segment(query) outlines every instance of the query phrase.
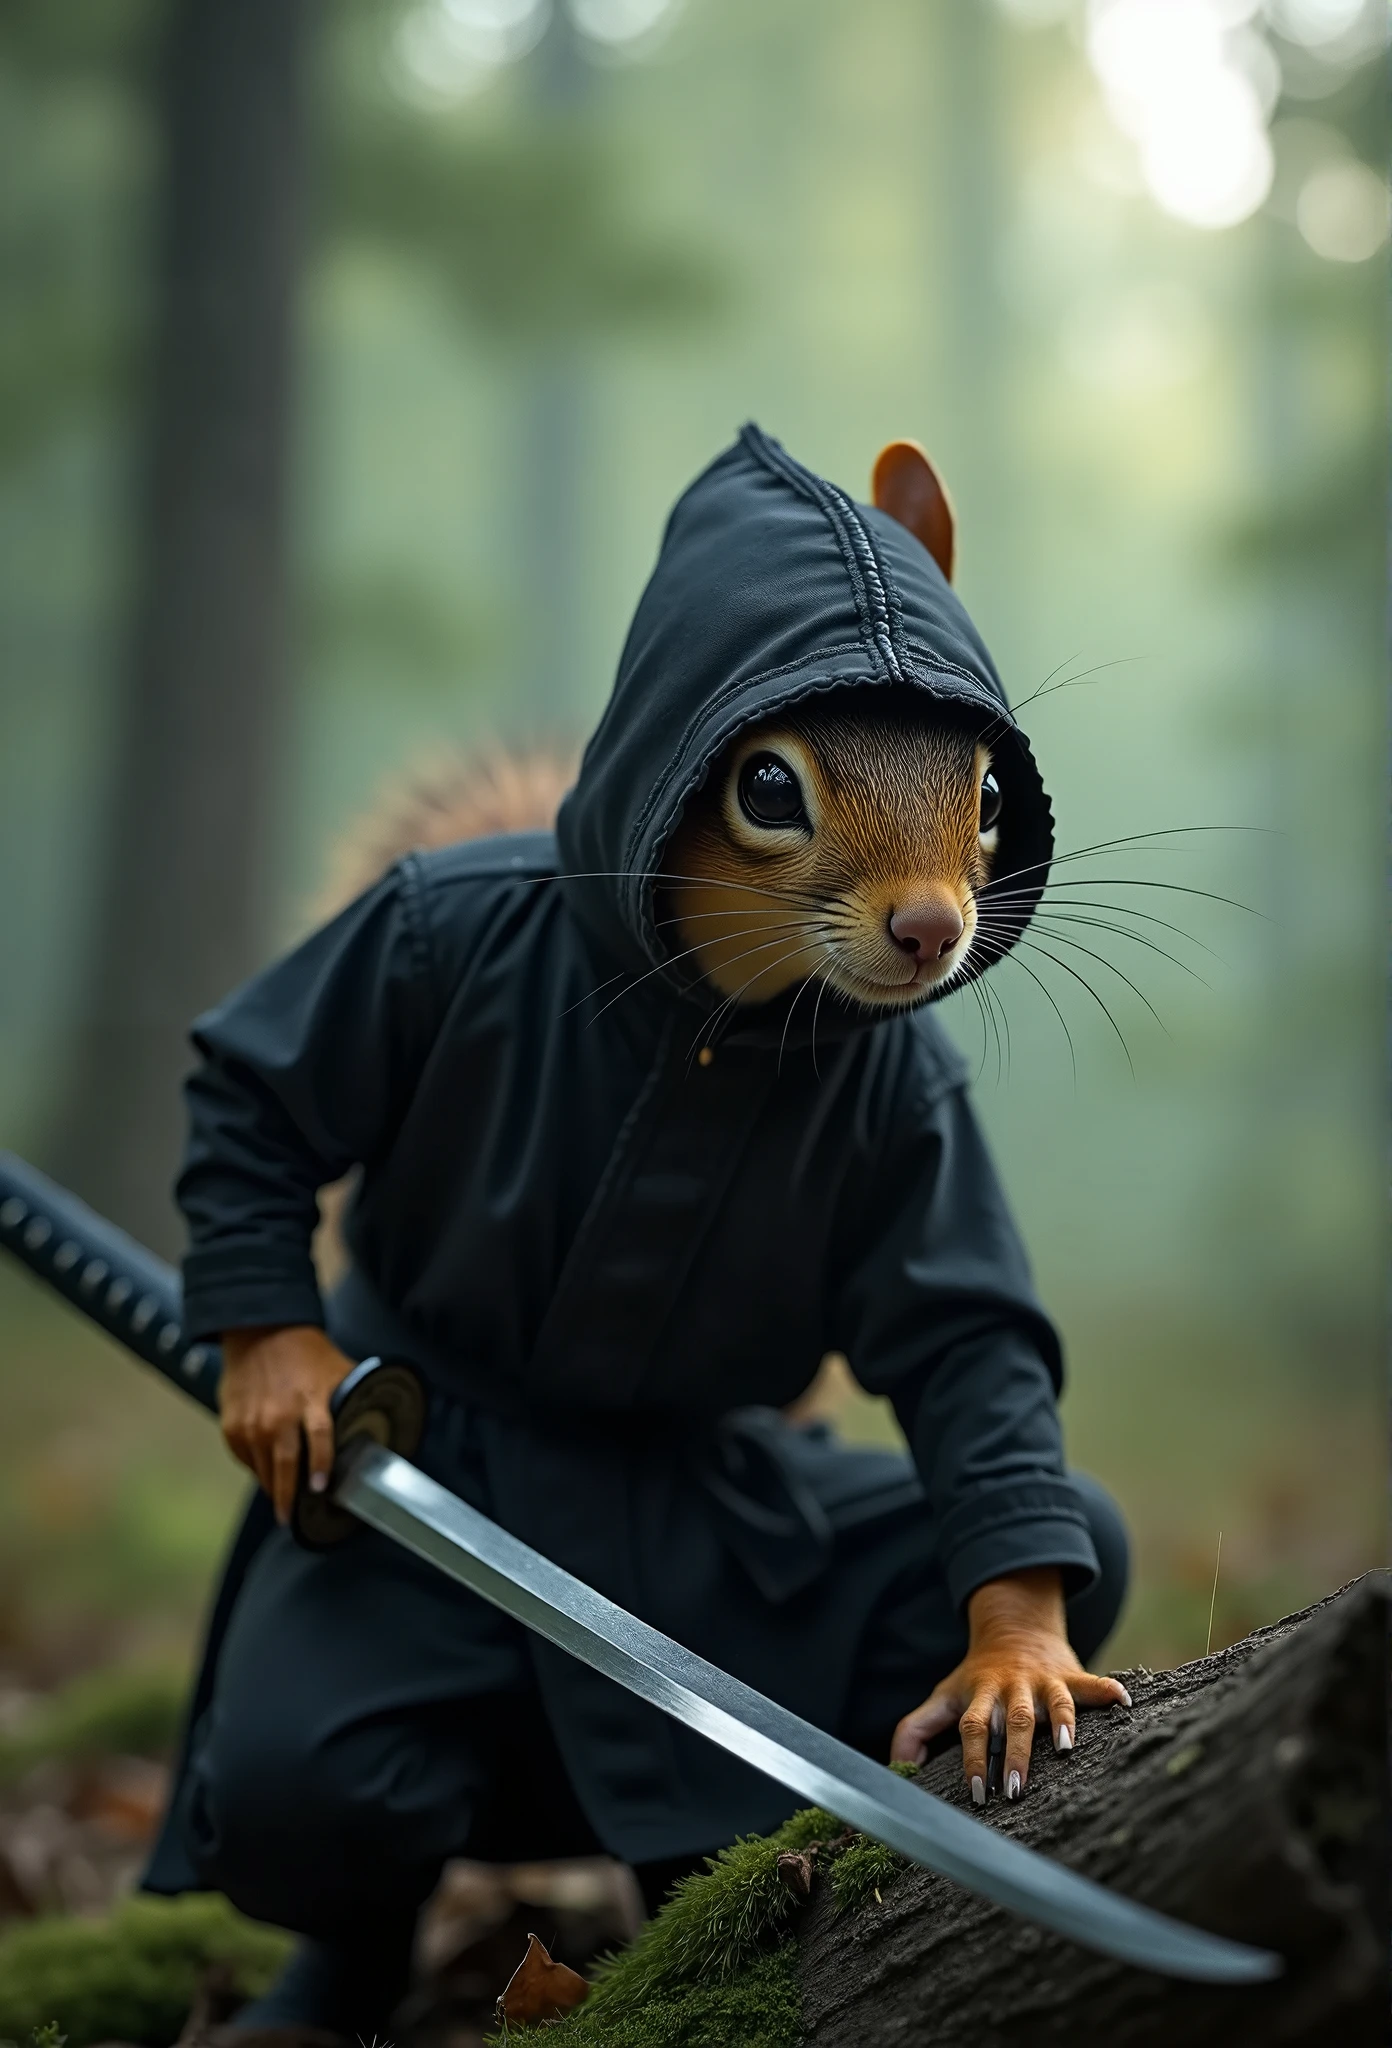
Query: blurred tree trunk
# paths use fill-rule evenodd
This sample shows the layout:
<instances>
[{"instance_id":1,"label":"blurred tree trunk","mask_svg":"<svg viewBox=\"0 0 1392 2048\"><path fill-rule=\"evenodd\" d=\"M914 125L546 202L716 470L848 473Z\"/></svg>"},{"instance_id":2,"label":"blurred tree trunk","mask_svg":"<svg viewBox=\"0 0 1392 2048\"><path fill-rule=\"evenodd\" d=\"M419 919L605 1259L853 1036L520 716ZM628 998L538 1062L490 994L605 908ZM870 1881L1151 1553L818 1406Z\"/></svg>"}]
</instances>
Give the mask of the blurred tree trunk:
<instances>
[{"instance_id":1,"label":"blurred tree trunk","mask_svg":"<svg viewBox=\"0 0 1392 2048\"><path fill-rule=\"evenodd\" d=\"M53 1164L83 1195L150 1243L167 1248L177 1234L168 1190L181 1142L180 1082L188 1021L250 969L260 951L272 774L284 679L286 481L293 310L303 215L306 0L175 0L169 15L163 79L164 214L151 390L144 529L132 640L118 725L104 872Z\"/></svg>"},{"instance_id":2,"label":"blurred tree trunk","mask_svg":"<svg viewBox=\"0 0 1392 2048\"><path fill-rule=\"evenodd\" d=\"M522 535L517 558L526 564L523 651L524 671L519 726L527 738L571 737L576 720L580 661L576 635L582 603L582 507L585 464L585 378L576 334L563 325L536 340L523 372L520 479ZM558 8L528 66L529 81L535 106L553 121L572 122L585 104L590 82L575 25L566 9Z\"/></svg>"}]
</instances>

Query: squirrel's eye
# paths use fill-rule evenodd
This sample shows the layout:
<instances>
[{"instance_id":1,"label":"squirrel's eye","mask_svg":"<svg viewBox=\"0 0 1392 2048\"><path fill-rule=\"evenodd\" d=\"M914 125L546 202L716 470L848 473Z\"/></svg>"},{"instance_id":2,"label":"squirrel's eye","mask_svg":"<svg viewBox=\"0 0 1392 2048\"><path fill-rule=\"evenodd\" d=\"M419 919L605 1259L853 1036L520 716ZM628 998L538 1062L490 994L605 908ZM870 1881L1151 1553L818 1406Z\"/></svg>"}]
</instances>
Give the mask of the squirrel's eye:
<instances>
[{"instance_id":1,"label":"squirrel's eye","mask_svg":"<svg viewBox=\"0 0 1392 2048\"><path fill-rule=\"evenodd\" d=\"M988 771L984 777L981 788L979 830L983 834L989 832L998 822L1002 806L1002 797L996 778Z\"/></svg>"},{"instance_id":2,"label":"squirrel's eye","mask_svg":"<svg viewBox=\"0 0 1392 2048\"><path fill-rule=\"evenodd\" d=\"M738 787L741 806L747 818L756 824L773 827L802 823L805 817L802 794L796 775L779 756L770 752L753 754L741 767Z\"/></svg>"}]
</instances>

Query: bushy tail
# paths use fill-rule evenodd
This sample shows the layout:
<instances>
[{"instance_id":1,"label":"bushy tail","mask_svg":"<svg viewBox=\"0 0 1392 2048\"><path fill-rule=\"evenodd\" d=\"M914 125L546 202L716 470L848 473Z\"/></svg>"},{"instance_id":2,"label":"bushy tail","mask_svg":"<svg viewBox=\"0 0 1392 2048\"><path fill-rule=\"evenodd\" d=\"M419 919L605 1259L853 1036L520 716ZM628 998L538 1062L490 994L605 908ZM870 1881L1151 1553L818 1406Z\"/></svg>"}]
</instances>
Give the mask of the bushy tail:
<instances>
[{"instance_id":1,"label":"bushy tail","mask_svg":"<svg viewBox=\"0 0 1392 2048\"><path fill-rule=\"evenodd\" d=\"M374 804L345 831L331 850L328 879L315 907L317 923L332 915L374 883L398 859L407 853L510 832L550 829L560 801L574 778L576 759L561 752L541 749L515 753L496 747L477 756L455 755L408 773L386 786Z\"/></svg>"}]
</instances>

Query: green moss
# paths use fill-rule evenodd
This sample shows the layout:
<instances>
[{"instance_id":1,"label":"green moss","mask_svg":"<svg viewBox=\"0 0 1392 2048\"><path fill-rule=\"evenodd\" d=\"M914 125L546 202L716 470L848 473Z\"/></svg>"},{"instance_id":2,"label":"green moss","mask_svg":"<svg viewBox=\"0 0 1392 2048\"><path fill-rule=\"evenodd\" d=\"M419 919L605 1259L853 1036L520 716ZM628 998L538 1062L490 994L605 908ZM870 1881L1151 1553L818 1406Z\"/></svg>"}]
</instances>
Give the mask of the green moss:
<instances>
[{"instance_id":1,"label":"green moss","mask_svg":"<svg viewBox=\"0 0 1392 2048\"><path fill-rule=\"evenodd\" d=\"M112 1754L159 1756L172 1747L177 1734L188 1675L167 1666L126 1666L83 1674L39 1703L15 1731L0 1739L0 1785L9 1785L40 1761L49 1758L76 1760Z\"/></svg>"},{"instance_id":2,"label":"green moss","mask_svg":"<svg viewBox=\"0 0 1392 2048\"><path fill-rule=\"evenodd\" d=\"M778 1855L838 1836L842 1823L821 1810L800 1811L772 1836L743 1838L709 1862L706 1871L685 1878L629 1948L601 1963L591 1997L582 2008L545 2030L548 2048L763 2048L793 2048L800 2034L795 1945L786 1938L800 1902L777 1875Z\"/></svg>"},{"instance_id":3,"label":"green moss","mask_svg":"<svg viewBox=\"0 0 1392 2048\"><path fill-rule=\"evenodd\" d=\"M288 1954L289 1937L240 1918L225 1900L211 1896L192 1896L173 1901L131 1898L101 1922L52 1917L10 1928L0 1938L0 2039L18 2039L55 2021L74 2048L105 2040L122 2039L161 2048L177 2039L204 1969L216 1961L228 1966L238 1987L251 1997L267 1987Z\"/></svg>"},{"instance_id":4,"label":"green moss","mask_svg":"<svg viewBox=\"0 0 1392 2048\"><path fill-rule=\"evenodd\" d=\"M787 1940L752 1957L734 1977L721 1981L680 1983L642 1998L596 1995L573 2015L542 2030L513 2030L512 2039L545 2040L545 2048L686 2048L795 2048L801 2033L796 1945Z\"/></svg>"},{"instance_id":5,"label":"green moss","mask_svg":"<svg viewBox=\"0 0 1392 2048\"><path fill-rule=\"evenodd\" d=\"M681 1880L656 1917L601 1975L594 2004L607 2003L611 1991L621 1986L623 1997L641 2000L661 1993L672 1984L728 1982L792 1921L798 1901L776 1874L778 1855L835 1834L841 1825L827 1813L811 1809L797 1815L772 1836L743 1838L708 1862L707 1870Z\"/></svg>"},{"instance_id":6,"label":"green moss","mask_svg":"<svg viewBox=\"0 0 1392 2048\"><path fill-rule=\"evenodd\" d=\"M830 1879L837 1911L856 1910L875 1894L881 1892L905 1866L905 1860L898 1852L875 1840L863 1836L858 1838L831 1864Z\"/></svg>"},{"instance_id":7,"label":"green moss","mask_svg":"<svg viewBox=\"0 0 1392 2048\"><path fill-rule=\"evenodd\" d=\"M800 2033L796 1943L790 1937L800 1901L778 1876L779 1855L820 1845L819 1868L829 1873L837 1910L854 1910L904 1868L904 1858L877 1841L849 1831L826 1811L807 1808L770 1836L743 1838L681 1883L628 1949L606 1959L596 1972L591 1996L581 2008L545 2029L546 2048L796 2048ZM490 2037L497 2044L537 2034L526 2027ZM897 1775L913 1776L911 1765L894 1765Z\"/></svg>"}]
</instances>

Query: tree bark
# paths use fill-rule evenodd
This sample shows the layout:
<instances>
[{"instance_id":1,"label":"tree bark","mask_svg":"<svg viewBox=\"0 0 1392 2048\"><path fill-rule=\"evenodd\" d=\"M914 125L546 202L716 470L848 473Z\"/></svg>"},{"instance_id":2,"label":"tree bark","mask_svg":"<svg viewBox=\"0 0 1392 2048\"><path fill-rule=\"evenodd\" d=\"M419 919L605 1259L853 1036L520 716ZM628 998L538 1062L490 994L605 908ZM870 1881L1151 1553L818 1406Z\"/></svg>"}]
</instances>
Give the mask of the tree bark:
<instances>
[{"instance_id":1,"label":"tree bark","mask_svg":"<svg viewBox=\"0 0 1392 2048\"><path fill-rule=\"evenodd\" d=\"M271 776L284 682L285 508L293 302L301 239L306 0L178 0L171 10L163 87L164 221L159 317L152 372L150 450L138 608L118 729L107 846L91 958L52 1158L59 1174L145 1241L166 1247L174 1234L169 1188L182 1130L177 1088L190 1018L249 971L262 944Z\"/></svg>"},{"instance_id":2,"label":"tree bark","mask_svg":"<svg viewBox=\"0 0 1392 2048\"><path fill-rule=\"evenodd\" d=\"M1358 2047L1387 2039L1387 1658L1389 1577L1372 1573L1326 1603L1172 1673L1122 1673L1135 1707L1083 1716L1073 1756L1037 1749L1025 1801L989 1807L988 1824L1176 1917L1283 1953L1287 1972L1271 1986L1230 1990L1183 1983L1115 1963L1004 1915L928 1872L909 1868L864 1911L836 1916L825 1880L815 1888L800 1944L806 2048L1007 2048L1097 2040L1125 2048L1277 2048ZM929 1762L920 1781L955 1803L965 1804L956 1752Z\"/></svg>"}]
</instances>

